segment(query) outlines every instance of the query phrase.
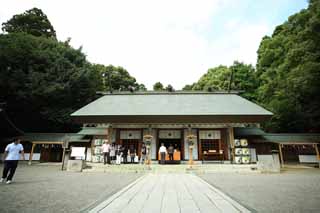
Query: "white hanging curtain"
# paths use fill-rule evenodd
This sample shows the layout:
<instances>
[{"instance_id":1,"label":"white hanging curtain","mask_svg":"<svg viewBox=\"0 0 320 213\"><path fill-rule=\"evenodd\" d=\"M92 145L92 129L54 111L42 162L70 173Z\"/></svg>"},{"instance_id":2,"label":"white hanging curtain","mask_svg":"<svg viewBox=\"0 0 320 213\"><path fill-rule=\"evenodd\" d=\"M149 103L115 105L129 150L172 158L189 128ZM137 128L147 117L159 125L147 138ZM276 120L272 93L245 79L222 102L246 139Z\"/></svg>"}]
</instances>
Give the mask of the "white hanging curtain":
<instances>
[{"instance_id":1,"label":"white hanging curtain","mask_svg":"<svg viewBox=\"0 0 320 213\"><path fill-rule=\"evenodd\" d=\"M160 130L159 133L159 138L162 139L181 139L181 131L179 130Z\"/></svg>"},{"instance_id":2,"label":"white hanging curtain","mask_svg":"<svg viewBox=\"0 0 320 213\"><path fill-rule=\"evenodd\" d=\"M199 133L199 138L202 139L221 139L221 134L220 130L200 130Z\"/></svg>"},{"instance_id":3,"label":"white hanging curtain","mask_svg":"<svg viewBox=\"0 0 320 213\"><path fill-rule=\"evenodd\" d=\"M139 130L121 130L120 133L120 139L141 139L141 131Z\"/></svg>"}]
</instances>

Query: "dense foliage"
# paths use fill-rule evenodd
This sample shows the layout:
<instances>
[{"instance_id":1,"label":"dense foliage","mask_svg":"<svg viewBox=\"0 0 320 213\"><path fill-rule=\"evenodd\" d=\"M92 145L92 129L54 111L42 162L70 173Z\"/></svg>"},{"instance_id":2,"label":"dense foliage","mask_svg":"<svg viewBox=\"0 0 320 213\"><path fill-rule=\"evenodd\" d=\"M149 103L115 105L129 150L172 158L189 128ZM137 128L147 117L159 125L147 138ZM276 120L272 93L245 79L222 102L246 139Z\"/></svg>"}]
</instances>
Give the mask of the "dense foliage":
<instances>
[{"instance_id":1,"label":"dense foliage","mask_svg":"<svg viewBox=\"0 0 320 213\"><path fill-rule=\"evenodd\" d=\"M20 33L0 34L0 99L6 102L8 112L20 128L32 131L68 130L69 118L69 114L95 98L96 91L102 87L99 83L99 74L92 70L90 65L86 60L85 56L80 49L74 49L63 43L42 37L36 37L28 34Z\"/></svg>"},{"instance_id":2,"label":"dense foliage","mask_svg":"<svg viewBox=\"0 0 320 213\"><path fill-rule=\"evenodd\" d=\"M258 58L256 69L250 65L236 62L230 67L224 66L220 66L212 68L195 83L191 85L186 85L183 90L205 90L209 91L218 90L229 90L229 82L232 82L231 87L232 90L244 90L242 96L260 104L274 113L273 118L268 122L264 124L265 130L276 132L320 132L320 15L320 0L310 0L308 8L290 17L286 22L275 29L271 37L267 36L263 38L258 51Z\"/></svg>"},{"instance_id":3,"label":"dense foliage","mask_svg":"<svg viewBox=\"0 0 320 213\"><path fill-rule=\"evenodd\" d=\"M121 88L127 90L130 85L138 89L145 89L146 86L138 84L134 78L123 68L119 67L98 65L89 63L80 48L76 50L69 45L69 40L65 42L58 42L55 38L55 31L46 17L40 9L32 9L20 15L16 15L6 23L3 24L4 30L8 33L0 34L0 102L6 102L6 110L10 117L18 127L25 131L44 132L66 132L76 130L76 127L70 119L70 114L80 108L97 98L96 92L106 90L110 87L109 82L102 74L110 72L110 80L113 89L117 90Z\"/></svg>"},{"instance_id":4,"label":"dense foliage","mask_svg":"<svg viewBox=\"0 0 320 213\"><path fill-rule=\"evenodd\" d=\"M23 32L36 36L44 36L48 38L56 38L56 33L53 27L45 14L41 10L37 8L34 8L27 11L22 14L14 15L10 20L5 23L2 24L2 29L4 32L13 33L19 33Z\"/></svg>"},{"instance_id":5,"label":"dense foliage","mask_svg":"<svg viewBox=\"0 0 320 213\"><path fill-rule=\"evenodd\" d=\"M201 90L210 91L223 90L227 91L228 90L236 90L245 91L241 94L246 98L251 100L255 100L255 91L257 87L257 82L254 69L252 65L248 65L236 61L233 65L229 67L221 65L217 67L209 69L207 73L200 78L198 82L197 82L192 85L186 85L182 90Z\"/></svg>"},{"instance_id":6,"label":"dense foliage","mask_svg":"<svg viewBox=\"0 0 320 213\"><path fill-rule=\"evenodd\" d=\"M258 89L258 101L275 114L271 121L265 126L271 130L284 132L285 131L293 132L308 131L319 131L320 119L320 20L320 0L311 0L308 9L302 11L292 16L283 25L277 26L271 37L264 37L261 43L258 51L257 74L260 85Z\"/></svg>"}]
</instances>

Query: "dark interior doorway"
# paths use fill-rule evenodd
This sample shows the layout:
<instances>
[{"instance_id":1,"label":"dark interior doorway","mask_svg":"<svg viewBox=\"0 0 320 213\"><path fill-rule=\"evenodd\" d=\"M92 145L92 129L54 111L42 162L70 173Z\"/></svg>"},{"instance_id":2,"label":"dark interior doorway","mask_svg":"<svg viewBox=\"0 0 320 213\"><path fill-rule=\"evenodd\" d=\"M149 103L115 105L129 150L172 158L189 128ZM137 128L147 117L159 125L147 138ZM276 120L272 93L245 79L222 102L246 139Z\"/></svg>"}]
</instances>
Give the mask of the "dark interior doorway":
<instances>
[{"instance_id":1,"label":"dark interior doorway","mask_svg":"<svg viewBox=\"0 0 320 213\"><path fill-rule=\"evenodd\" d=\"M166 161L166 163L174 163L172 164L180 163L180 160L182 160L182 150L183 152L182 148L181 139L159 139L159 148L163 142L164 145L167 149L167 151L171 143L173 145L174 149L178 152L180 153L175 153L175 160L176 158L177 154L179 156L179 160L176 160L174 162ZM158 155L158 160L160 160L160 158Z\"/></svg>"}]
</instances>

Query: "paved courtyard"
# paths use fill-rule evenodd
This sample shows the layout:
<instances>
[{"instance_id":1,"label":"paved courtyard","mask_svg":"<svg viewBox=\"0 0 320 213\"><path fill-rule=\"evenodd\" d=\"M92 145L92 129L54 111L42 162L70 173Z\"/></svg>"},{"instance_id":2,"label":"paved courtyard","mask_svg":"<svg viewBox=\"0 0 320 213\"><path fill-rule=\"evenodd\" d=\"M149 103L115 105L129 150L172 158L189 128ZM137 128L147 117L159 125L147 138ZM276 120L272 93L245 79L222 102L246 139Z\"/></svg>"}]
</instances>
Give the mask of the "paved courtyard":
<instances>
[{"instance_id":1,"label":"paved courtyard","mask_svg":"<svg viewBox=\"0 0 320 213\"><path fill-rule=\"evenodd\" d=\"M291 169L279 174L255 174L221 173L203 174L199 176L211 184L253 211L269 213L272 212L299 212L303 213L310 212L320 212L320 169Z\"/></svg>"},{"instance_id":2,"label":"paved courtyard","mask_svg":"<svg viewBox=\"0 0 320 213\"><path fill-rule=\"evenodd\" d=\"M279 174L237 173L218 172L198 175L179 173L160 171L162 172L149 174L130 172L87 172L82 173L62 172L59 166L51 166L37 165L29 166L20 164L15 177L15 181L12 185L0 184L0 212L30 212L34 213L41 212L115 212L119 211L132 213L137 212L235 212L243 211L262 212L320 212L320 169L289 170ZM4 165L0 164L1 172Z\"/></svg>"},{"instance_id":3,"label":"paved courtyard","mask_svg":"<svg viewBox=\"0 0 320 213\"><path fill-rule=\"evenodd\" d=\"M239 204L225 195L221 192L208 184L198 177L192 174L148 174L137 181L130 185L120 192L111 197L90 211L93 213L97 212L106 213L110 212L133 213L186 213L194 213L235 212L250 212Z\"/></svg>"},{"instance_id":4,"label":"paved courtyard","mask_svg":"<svg viewBox=\"0 0 320 213\"><path fill-rule=\"evenodd\" d=\"M121 189L141 176L141 174L131 173L77 173L61 171L59 166L53 166L35 165L29 166L20 164L16 172L14 183L10 185L4 184L0 184L0 213L11 212L42 213L51 212L55 213L60 212L78 212L87 208L92 204L95 205L95 201L100 202ZM0 164L1 175L2 174L3 164Z\"/></svg>"}]
</instances>

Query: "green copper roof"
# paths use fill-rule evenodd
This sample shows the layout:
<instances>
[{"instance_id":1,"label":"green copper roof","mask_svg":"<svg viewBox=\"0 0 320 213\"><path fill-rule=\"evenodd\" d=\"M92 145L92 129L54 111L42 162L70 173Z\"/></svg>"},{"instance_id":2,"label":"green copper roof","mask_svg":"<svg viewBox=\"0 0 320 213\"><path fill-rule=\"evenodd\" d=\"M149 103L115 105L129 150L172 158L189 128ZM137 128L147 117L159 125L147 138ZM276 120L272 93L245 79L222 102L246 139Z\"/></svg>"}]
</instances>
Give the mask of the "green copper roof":
<instances>
[{"instance_id":1,"label":"green copper roof","mask_svg":"<svg viewBox=\"0 0 320 213\"><path fill-rule=\"evenodd\" d=\"M253 136L262 136L266 134L262 129L254 127L240 127L238 128L234 128L234 135L238 137Z\"/></svg>"},{"instance_id":2,"label":"green copper roof","mask_svg":"<svg viewBox=\"0 0 320 213\"><path fill-rule=\"evenodd\" d=\"M315 134L317 133L311 134L303 134L285 133L280 133L276 134L271 133L263 135L263 138L265 141L277 143L320 143L320 134Z\"/></svg>"},{"instance_id":3,"label":"green copper roof","mask_svg":"<svg viewBox=\"0 0 320 213\"><path fill-rule=\"evenodd\" d=\"M76 134L83 135L106 135L108 134L108 130L107 128L91 127L84 127L81 131Z\"/></svg>"},{"instance_id":4,"label":"green copper roof","mask_svg":"<svg viewBox=\"0 0 320 213\"><path fill-rule=\"evenodd\" d=\"M89 141L83 138L85 137L83 135L79 135L76 133L25 133L24 135L19 137L22 141L30 141L37 142L41 141L56 142L63 142L65 141L74 142Z\"/></svg>"},{"instance_id":5,"label":"green copper roof","mask_svg":"<svg viewBox=\"0 0 320 213\"><path fill-rule=\"evenodd\" d=\"M115 116L138 115L254 115L271 116L272 113L257 105L233 93L228 94L224 93L206 93L202 92L198 93L177 93L174 92L170 93L124 93L112 94L106 95L87 105L72 114L71 116Z\"/></svg>"}]
</instances>

